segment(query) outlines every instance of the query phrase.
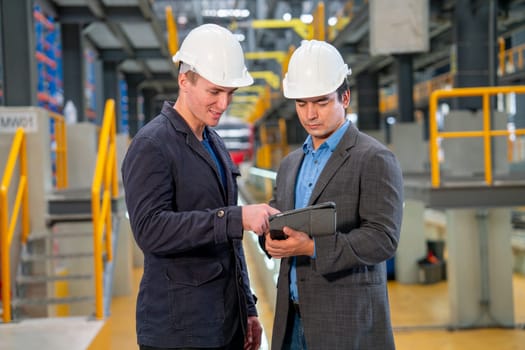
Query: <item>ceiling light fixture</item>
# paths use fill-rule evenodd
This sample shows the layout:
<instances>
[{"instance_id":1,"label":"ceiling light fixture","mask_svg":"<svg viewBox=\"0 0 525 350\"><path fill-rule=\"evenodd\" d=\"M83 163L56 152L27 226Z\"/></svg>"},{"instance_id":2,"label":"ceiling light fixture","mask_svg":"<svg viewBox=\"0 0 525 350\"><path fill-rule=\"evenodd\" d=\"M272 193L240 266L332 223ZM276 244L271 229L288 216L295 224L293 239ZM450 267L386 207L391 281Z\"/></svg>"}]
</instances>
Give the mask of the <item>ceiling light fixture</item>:
<instances>
[{"instance_id":1,"label":"ceiling light fixture","mask_svg":"<svg viewBox=\"0 0 525 350\"><path fill-rule=\"evenodd\" d=\"M202 14L205 17L210 17L231 18L229 17L238 18L246 18L250 16L250 11L247 9L203 9Z\"/></svg>"}]
</instances>

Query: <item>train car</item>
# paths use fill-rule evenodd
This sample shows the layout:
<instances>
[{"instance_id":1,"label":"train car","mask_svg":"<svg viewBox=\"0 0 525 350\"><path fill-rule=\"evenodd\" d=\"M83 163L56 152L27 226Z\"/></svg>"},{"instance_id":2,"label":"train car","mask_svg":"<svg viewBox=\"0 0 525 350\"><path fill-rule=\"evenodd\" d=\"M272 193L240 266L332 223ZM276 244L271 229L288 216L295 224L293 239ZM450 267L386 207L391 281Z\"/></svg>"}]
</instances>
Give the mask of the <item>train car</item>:
<instances>
[{"instance_id":1,"label":"train car","mask_svg":"<svg viewBox=\"0 0 525 350\"><path fill-rule=\"evenodd\" d=\"M223 116L220 122L214 129L222 138L232 158L233 162L237 165L243 162L252 160L254 152L254 130L253 126L234 117Z\"/></svg>"}]
</instances>

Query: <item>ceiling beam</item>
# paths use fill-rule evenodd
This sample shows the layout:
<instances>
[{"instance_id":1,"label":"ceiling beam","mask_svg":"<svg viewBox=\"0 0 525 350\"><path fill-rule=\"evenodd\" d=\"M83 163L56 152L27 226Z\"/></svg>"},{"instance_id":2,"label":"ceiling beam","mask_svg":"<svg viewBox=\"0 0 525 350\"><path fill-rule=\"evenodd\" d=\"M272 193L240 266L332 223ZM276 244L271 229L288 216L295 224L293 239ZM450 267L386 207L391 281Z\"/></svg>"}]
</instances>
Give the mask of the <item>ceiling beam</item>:
<instances>
[{"instance_id":1,"label":"ceiling beam","mask_svg":"<svg viewBox=\"0 0 525 350\"><path fill-rule=\"evenodd\" d=\"M143 17L148 20L152 28L156 38L159 43L161 52L165 57L169 57L169 54L165 34L148 0L139 0L139 7Z\"/></svg>"},{"instance_id":2,"label":"ceiling beam","mask_svg":"<svg viewBox=\"0 0 525 350\"><path fill-rule=\"evenodd\" d=\"M104 19L105 15L104 6L101 0L87 0L86 3L91 12L98 18L100 19Z\"/></svg>"},{"instance_id":3,"label":"ceiling beam","mask_svg":"<svg viewBox=\"0 0 525 350\"><path fill-rule=\"evenodd\" d=\"M126 59L144 59L161 58L165 58L165 57L158 48L152 48L150 49L134 49L132 55L127 54L127 53L120 49L100 49L99 54L100 58L105 61L122 61Z\"/></svg>"},{"instance_id":4,"label":"ceiling beam","mask_svg":"<svg viewBox=\"0 0 525 350\"><path fill-rule=\"evenodd\" d=\"M63 6L56 8L57 16L62 23L87 23L99 21L109 21L120 22L124 21L133 22L137 21L141 22L145 21L144 15L139 8L131 6L105 7L101 4L96 4L94 3L90 6Z\"/></svg>"}]
</instances>

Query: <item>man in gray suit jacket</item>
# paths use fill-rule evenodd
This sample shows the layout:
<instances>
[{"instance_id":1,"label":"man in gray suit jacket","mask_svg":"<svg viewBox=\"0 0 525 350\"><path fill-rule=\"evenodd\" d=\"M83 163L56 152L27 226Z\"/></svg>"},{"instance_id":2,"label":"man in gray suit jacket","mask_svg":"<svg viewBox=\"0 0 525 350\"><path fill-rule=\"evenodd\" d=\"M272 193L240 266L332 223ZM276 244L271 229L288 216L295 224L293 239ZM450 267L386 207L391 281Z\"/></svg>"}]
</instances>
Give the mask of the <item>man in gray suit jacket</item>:
<instances>
[{"instance_id":1,"label":"man in gray suit jacket","mask_svg":"<svg viewBox=\"0 0 525 350\"><path fill-rule=\"evenodd\" d=\"M272 349L333 349L386 350L395 348L391 324L387 288L386 261L394 255L398 244L402 217L403 193L402 174L395 156L385 147L374 139L362 133L345 118L350 99L350 93L346 77L351 72L337 50L327 42L305 41L292 55L283 84L285 98L294 99L299 120L309 135L301 148L290 153L281 163L276 180L276 187L271 205L282 211L328 201L335 202L337 211L337 232L328 236L316 236L316 232L301 232L285 227L284 232L288 237L284 240L272 240L268 233L260 240L268 255L282 259L277 288L277 303L273 330Z\"/></svg>"}]
</instances>

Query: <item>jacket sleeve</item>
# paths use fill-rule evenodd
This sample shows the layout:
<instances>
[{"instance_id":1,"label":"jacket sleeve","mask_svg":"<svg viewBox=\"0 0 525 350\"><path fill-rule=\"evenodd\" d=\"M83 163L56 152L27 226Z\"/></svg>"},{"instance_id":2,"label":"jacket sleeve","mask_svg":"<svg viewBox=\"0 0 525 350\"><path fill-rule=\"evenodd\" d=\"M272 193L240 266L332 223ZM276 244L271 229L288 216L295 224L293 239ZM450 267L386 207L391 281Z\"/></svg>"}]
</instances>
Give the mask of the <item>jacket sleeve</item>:
<instances>
[{"instance_id":1,"label":"jacket sleeve","mask_svg":"<svg viewBox=\"0 0 525 350\"><path fill-rule=\"evenodd\" d=\"M256 298L252 291L250 287L250 283L246 261L242 244L241 240L234 241L234 246L236 250L236 255L238 256L239 260L240 276L241 274L243 283L242 282L243 291L246 297L246 300L248 316L258 316L256 305Z\"/></svg>"},{"instance_id":2,"label":"jacket sleeve","mask_svg":"<svg viewBox=\"0 0 525 350\"><path fill-rule=\"evenodd\" d=\"M153 137L136 137L129 147L128 151L122 165L122 175L126 201L131 226L137 243L144 252L161 255L168 254L181 253L205 245L225 243L233 239L243 239L241 206L227 206L217 207L216 202L205 193L203 188L196 186L192 198L187 197L188 207L203 208L199 210L182 210L184 203L176 203L175 198L177 189L175 185L177 180L173 170L177 165L165 153L166 145L160 145Z\"/></svg>"}]
</instances>

